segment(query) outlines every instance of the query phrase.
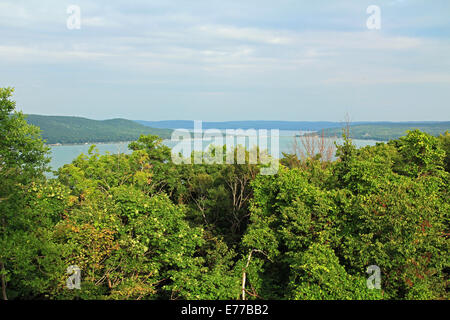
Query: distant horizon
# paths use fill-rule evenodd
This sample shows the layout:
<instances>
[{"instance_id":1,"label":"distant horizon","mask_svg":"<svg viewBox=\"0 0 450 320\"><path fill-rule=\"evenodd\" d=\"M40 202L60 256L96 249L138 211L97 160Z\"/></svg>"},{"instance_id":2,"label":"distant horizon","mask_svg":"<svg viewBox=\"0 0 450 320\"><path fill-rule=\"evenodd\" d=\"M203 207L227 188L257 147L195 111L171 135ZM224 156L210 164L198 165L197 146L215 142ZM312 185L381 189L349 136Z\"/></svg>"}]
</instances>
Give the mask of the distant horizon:
<instances>
[{"instance_id":1,"label":"distant horizon","mask_svg":"<svg viewBox=\"0 0 450 320\"><path fill-rule=\"evenodd\" d=\"M346 123L346 120L266 120L262 119L252 120L247 119L241 120L214 120L192 119L165 119L161 120L139 119L135 119L119 117L105 118L94 118L72 114L70 115L47 114L35 113L24 113L24 115L49 116L47 117L74 117L87 119L91 120L102 121L120 119L135 121L158 122L192 121L197 121L199 120L205 123L209 123L240 122L311 122L315 123L319 122L340 123ZM414 123L441 123L450 122L450 118L449 120L402 120L398 121L392 120L350 120L350 123Z\"/></svg>"}]
</instances>

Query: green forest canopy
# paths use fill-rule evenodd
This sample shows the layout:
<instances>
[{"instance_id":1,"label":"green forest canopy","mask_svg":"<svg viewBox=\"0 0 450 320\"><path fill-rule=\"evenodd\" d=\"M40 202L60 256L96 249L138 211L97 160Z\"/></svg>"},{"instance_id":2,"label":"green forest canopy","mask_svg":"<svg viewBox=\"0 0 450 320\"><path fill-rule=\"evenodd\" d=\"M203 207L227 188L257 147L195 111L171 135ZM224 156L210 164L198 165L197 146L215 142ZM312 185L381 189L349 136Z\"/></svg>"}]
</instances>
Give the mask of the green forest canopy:
<instances>
[{"instance_id":1,"label":"green forest canopy","mask_svg":"<svg viewBox=\"0 0 450 320\"><path fill-rule=\"evenodd\" d=\"M40 138L38 128L28 124L21 113L16 112L11 89L0 89L0 254L1 295L3 299L331 299L447 299L449 231L449 177L450 133L437 138L416 129L393 141L357 149L347 137L344 144L337 147L337 161L321 161L320 154L303 160L289 154L282 159L278 175L264 176L259 174L260 166L251 164L217 165L174 165L170 160L170 150L157 136L143 135L129 145L132 154L99 155L94 149L61 168L55 178L46 178L45 173L48 162L48 149ZM381 289L369 289L366 284L367 266L377 265L381 271ZM68 266L81 268L81 290L69 290L66 285Z\"/></svg>"}]
</instances>

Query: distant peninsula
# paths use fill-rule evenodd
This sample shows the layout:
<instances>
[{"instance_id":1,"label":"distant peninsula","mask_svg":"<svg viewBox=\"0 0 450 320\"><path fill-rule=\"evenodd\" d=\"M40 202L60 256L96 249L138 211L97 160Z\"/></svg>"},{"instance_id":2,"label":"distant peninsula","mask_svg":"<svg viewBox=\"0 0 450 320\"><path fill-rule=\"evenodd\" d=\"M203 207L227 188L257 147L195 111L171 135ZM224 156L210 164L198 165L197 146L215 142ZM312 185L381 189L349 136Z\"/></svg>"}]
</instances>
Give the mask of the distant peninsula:
<instances>
[{"instance_id":1,"label":"distant peninsula","mask_svg":"<svg viewBox=\"0 0 450 320\"><path fill-rule=\"evenodd\" d=\"M350 137L354 139L370 140L387 141L393 139L397 139L406 134L406 131L418 129L434 136L437 136L450 130L450 121L406 122L389 122L385 121L377 122L350 122ZM258 129L274 129L294 131L298 131L300 136L301 131L323 132L325 136L329 137L333 136L342 137L343 130L347 125L343 122L314 121L266 121L250 120L248 121L203 122L202 123L203 129ZM135 120L139 123L154 128L169 128L174 129L178 128L193 129L194 121L182 120L150 121Z\"/></svg>"},{"instance_id":2,"label":"distant peninsula","mask_svg":"<svg viewBox=\"0 0 450 320\"><path fill-rule=\"evenodd\" d=\"M411 131L417 129L434 136L438 136L450 130L450 121L446 122L428 122L406 123L374 123L350 125L350 138L354 139L371 140L386 141L398 138L405 135L407 131ZM323 129L324 135L328 137L333 136L341 137L345 126L341 126L336 128L329 128Z\"/></svg>"}]
</instances>

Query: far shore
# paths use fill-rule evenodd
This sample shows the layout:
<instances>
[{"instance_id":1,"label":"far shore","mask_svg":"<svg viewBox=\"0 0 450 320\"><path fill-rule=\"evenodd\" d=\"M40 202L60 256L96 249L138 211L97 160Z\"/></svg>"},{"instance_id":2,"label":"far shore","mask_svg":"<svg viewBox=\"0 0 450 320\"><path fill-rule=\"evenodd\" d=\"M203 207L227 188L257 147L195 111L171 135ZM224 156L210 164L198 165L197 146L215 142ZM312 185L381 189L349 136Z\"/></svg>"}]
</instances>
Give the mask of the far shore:
<instances>
[{"instance_id":1,"label":"far shore","mask_svg":"<svg viewBox=\"0 0 450 320\"><path fill-rule=\"evenodd\" d=\"M130 143L134 141L109 141L107 142L91 142L73 143L63 143L47 144L44 145L52 147L59 146L66 146L91 145L111 144L124 143Z\"/></svg>"},{"instance_id":2,"label":"far shore","mask_svg":"<svg viewBox=\"0 0 450 320\"><path fill-rule=\"evenodd\" d=\"M45 145L53 147L62 146L69 146L86 145L109 144L126 143L130 143L135 141L136 140L133 140L129 141L117 141L97 142L90 142L70 143L56 143L50 144L46 143ZM240 136L246 137L246 135L238 134L232 134L235 136L242 137ZM289 132L298 131L296 130L280 130L280 132L285 131ZM303 132L304 134L313 132L315 131L300 131L298 132ZM298 134L294 134L296 135L292 135L292 137L296 137L301 136ZM196 140L196 138L192 138L189 140ZM171 139L162 139L166 141ZM269 130L271 129L267 129L265 130ZM192 132L189 133L193 133L193 130Z\"/></svg>"}]
</instances>

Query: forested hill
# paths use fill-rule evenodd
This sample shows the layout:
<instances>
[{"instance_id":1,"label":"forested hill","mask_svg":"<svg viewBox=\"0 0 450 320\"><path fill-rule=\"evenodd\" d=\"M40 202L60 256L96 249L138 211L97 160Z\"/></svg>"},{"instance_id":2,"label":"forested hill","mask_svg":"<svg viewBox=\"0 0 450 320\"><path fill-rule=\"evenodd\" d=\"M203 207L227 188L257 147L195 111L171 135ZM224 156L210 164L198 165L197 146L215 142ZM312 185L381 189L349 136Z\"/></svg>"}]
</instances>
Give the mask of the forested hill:
<instances>
[{"instance_id":1,"label":"forested hill","mask_svg":"<svg viewBox=\"0 0 450 320\"><path fill-rule=\"evenodd\" d=\"M40 127L42 131L42 136L46 143L51 144L62 143L60 144L79 143L131 141L138 139L141 134L150 134L157 135L164 139L170 137L172 130L166 129L151 128L137 123L133 121L124 119L98 120L94 120L80 117L66 116L54 116L32 115L27 115L27 123Z\"/></svg>"},{"instance_id":2,"label":"forested hill","mask_svg":"<svg viewBox=\"0 0 450 320\"><path fill-rule=\"evenodd\" d=\"M398 138L405 135L406 131L418 129L434 136L438 136L450 130L450 121L445 122L430 122L416 123L412 122L402 123L379 123L357 124L350 126L350 137L354 139L365 139L385 141ZM326 136L341 136L343 131L343 126L333 128L324 128L324 132Z\"/></svg>"}]
</instances>

